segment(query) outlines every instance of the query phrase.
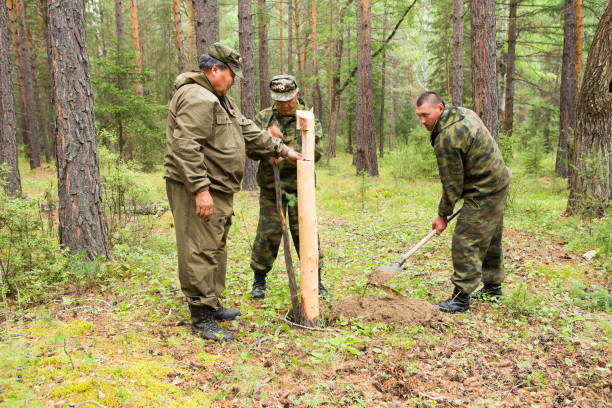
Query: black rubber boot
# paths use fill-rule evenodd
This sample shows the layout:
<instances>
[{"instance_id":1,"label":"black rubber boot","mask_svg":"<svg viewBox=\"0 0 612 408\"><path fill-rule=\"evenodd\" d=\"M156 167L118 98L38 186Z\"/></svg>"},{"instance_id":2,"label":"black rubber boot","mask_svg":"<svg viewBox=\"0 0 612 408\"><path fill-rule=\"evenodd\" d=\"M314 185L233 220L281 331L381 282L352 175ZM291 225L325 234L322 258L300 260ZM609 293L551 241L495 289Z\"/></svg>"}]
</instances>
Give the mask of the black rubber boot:
<instances>
[{"instance_id":1,"label":"black rubber boot","mask_svg":"<svg viewBox=\"0 0 612 408\"><path fill-rule=\"evenodd\" d=\"M483 287L478 291L471 295L471 300L488 301L497 301L501 298L502 294L501 284L487 284L485 283Z\"/></svg>"},{"instance_id":2,"label":"black rubber boot","mask_svg":"<svg viewBox=\"0 0 612 408\"><path fill-rule=\"evenodd\" d=\"M217 307L213 312L213 316L215 320L220 321L230 321L241 315L240 311L236 309L228 309L223 307L219 301Z\"/></svg>"},{"instance_id":3,"label":"black rubber boot","mask_svg":"<svg viewBox=\"0 0 612 408\"><path fill-rule=\"evenodd\" d=\"M470 295L464 293L459 289L455 286L452 296L447 300L439 304L439 308L441 312L449 313L464 312L470 309Z\"/></svg>"},{"instance_id":4,"label":"black rubber boot","mask_svg":"<svg viewBox=\"0 0 612 408\"><path fill-rule=\"evenodd\" d=\"M206 339L209 339L219 341L226 341L233 340L233 335L225 330L221 329L213 317L214 311L213 307L203 306L196 306L189 304L192 322L192 333Z\"/></svg>"},{"instance_id":5,"label":"black rubber boot","mask_svg":"<svg viewBox=\"0 0 612 408\"><path fill-rule=\"evenodd\" d=\"M265 297L266 283L266 274L256 273L254 275L254 280L252 288L252 297L255 299L262 299Z\"/></svg>"}]
</instances>

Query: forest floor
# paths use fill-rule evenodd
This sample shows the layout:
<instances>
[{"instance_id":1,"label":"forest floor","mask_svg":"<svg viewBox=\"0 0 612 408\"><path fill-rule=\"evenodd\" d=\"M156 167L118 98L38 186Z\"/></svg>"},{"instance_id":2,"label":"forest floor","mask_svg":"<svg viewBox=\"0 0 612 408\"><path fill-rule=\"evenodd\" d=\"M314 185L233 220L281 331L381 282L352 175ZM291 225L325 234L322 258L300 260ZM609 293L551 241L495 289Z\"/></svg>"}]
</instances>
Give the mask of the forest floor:
<instances>
[{"instance_id":1,"label":"forest floor","mask_svg":"<svg viewBox=\"0 0 612 408\"><path fill-rule=\"evenodd\" d=\"M113 260L102 264L104 278L90 285L70 285L50 294L47 302L28 309L13 308L9 319L0 323L0 406L5 407L383 407L606 407L612 406L611 270L606 252L587 262L581 255L611 240L610 218L585 222L563 217L567 194L564 181L550 176L527 176L516 166L506 213L504 243L507 278L501 303L474 303L470 312L427 319L423 324L376 322L344 317L329 322L334 307L349 296L385 294L377 288L366 288L366 275L378 266L392 263L429 231L441 189L437 179L415 180L397 178L398 154L383 160L379 179L356 176L346 154L317 170L319 227L325 258L324 281L334 298L321 302L326 331L308 331L292 328L283 319L290 305L282 252L269 276L267 296L263 301L251 299L250 249L257 225L258 203L256 193L238 193L236 199L234 221L230 232L226 306L240 308L242 317L221 325L232 332L237 340L225 344L199 339L190 334L188 309L178 288L174 234L171 215L140 216L128 239L114 238ZM407 298L437 303L451 294L451 228L435 238L406 264L404 272L389 284ZM53 168L34 171L22 170L25 192L35 198L56 174ZM138 176L151 202L166 203L161 171Z\"/></svg>"}]
</instances>

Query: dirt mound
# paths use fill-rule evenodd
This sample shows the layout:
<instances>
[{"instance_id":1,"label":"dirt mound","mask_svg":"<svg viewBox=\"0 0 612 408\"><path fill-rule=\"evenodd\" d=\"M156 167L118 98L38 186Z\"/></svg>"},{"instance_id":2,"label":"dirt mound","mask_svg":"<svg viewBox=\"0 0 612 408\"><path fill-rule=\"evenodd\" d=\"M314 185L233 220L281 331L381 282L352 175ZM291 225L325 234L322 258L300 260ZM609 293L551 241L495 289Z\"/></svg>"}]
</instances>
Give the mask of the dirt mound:
<instances>
[{"instance_id":1,"label":"dirt mound","mask_svg":"<svg viewBox=\"0 0 612 408\"><path fill-rule=\"evenodd\" d=\"M367 322L374 323L382 322L389 323L399 323L408 326L417 326L436 327L444 323L444 318L438 308L438 307L422 299L410 299L402 296L380 295L370 295L366 296L353 296L336 302L332 307L330 314L331 321L337 320L341 315L345 318L360 318Z\"/></svg>"}]
</instances>

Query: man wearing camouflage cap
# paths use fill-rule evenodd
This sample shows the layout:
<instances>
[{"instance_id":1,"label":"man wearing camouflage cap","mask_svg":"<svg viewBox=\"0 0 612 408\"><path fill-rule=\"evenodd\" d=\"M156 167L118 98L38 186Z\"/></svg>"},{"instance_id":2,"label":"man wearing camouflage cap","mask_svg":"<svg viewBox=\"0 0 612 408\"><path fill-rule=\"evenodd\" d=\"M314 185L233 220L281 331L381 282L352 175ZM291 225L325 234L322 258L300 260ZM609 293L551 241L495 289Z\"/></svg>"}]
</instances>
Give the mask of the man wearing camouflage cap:
<instances>
[{"instance_id":1,"label":"man wearing camouflage cap","mask_svg":"<svg viewBox=\"0 0 612 408\"><path fill-rule=\"evenodd\" d=\"M227 254L226 241L233 212L233 195L240 189L246 155L255 160L271 157L281 157L293 164L303 158L300 153L282 143L280 129L268 125L268 132L262 131L250 120L244 117L227 93L233 84L235 75L242 78L240 54L223 44L215 43L198 59L201 71L184 73L178 76L174 84L176 90L169 107L166 136L167 150L164 161L167 194L175 223L178 257L179 279L190 309L193 333L208 339L231 340L234 336L219 327L216 321L233 320L241 313L237 310L223 308L219 299L225 288Z\"/></svg>"},{"instance_id":2,"label":"man wearing camouflage cap","mask_svg":"<svg viewBox=\"0 0 612 408\"><path fill-rule=\"evenodd\" d=\"M254 272L254 281L251 295L255 298L264 298L266 288L266 275L271 270L277 255L282 236L281 221L276 206L274 178L271 161L278 161L281 186L283 197L283 210L288 212L289 225L295 248L299 255L299 235L297 199L297 172L295 167L290 165L281 159L260 160L257 175L257 181L260 188L260 214L255 241L253 245L250 265ZM299 97L300 93L295 78L290 75L279 75L272 78L270 85L271 98L275 101L272 106L259 112L253 120L259 127L266 128L273 125L278 126L282 132L283 143L292 147L297 151L301 151L301 133L296 128L296 110L307 110L305 104ZM321 123L317 120L315 124L315 162L320 159L322 155L321 138L323 137ZM323 263L323 254L319 249L319 294L323 297L328 297L329 293L321 282L321 270Z\"/></svg>"},{"instance_id":3,"label":"man wearing camouflage cap","mask_svg":"<svg viewBox=\"0 0 612 408\"><path fill-rule=\"evenodd\" d=\"M447 227L447 217L451 215L458 200L463 198L463 205L452 238L452 258L454 271L451 280L454 285L454 291L449 299L439 304L441 312L462 312L470 309L470 299L489 300L499 298L502 294L501 285L504 279L502 247L503 217L511 176L497 144L477 114L471 110L446 103L434 92L425 92L416 100L416 112L420 121L431 133L430 138L436 157L443 189L437 215L432 223L432 227L439 234ZM478 287L480 279L485 284L477 294L469 295Z\"/></svg>"}]
</instances>

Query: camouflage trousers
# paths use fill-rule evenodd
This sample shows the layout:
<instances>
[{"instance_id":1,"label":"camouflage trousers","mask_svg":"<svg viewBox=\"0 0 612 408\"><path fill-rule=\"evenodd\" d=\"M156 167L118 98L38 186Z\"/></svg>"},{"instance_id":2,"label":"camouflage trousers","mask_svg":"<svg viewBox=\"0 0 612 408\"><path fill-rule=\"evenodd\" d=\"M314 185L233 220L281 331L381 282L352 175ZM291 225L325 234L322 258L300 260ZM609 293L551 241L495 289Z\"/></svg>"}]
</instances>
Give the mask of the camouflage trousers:
<instances>
[{"instance_id":1,"label":"camouflage trousers","mask_svg":"<svg viewBox=\"0 0 612 408\"><path fill-rule=\"evenodd\" d=\"M487 284L499 284L503 282L504 278L502 244L503 222L503 215L508 193L508 186L505 189L495 194L484 197L465 198L462 210L458 217L452 240L452 256L454 272L450 280L463 292L469 294L477 288L480 280Z\"/></svg>"},{"instance_id":2,"label":"camouflage trousers","mask_svg":"<svg viewBox=\"0 0 612 408\"><path fill-rule=\"evenodd\" d=\"M280 216L277 210L274 190L266 189L261 188L259 202L260 206L260 211L258 225L255 239L252 250L250 265L256 275L266 275L272 268L277 256L282 236L282 226ZM287 198L283 194L283 208L295 248L299 257L299 235L298 212L297 200L293 206L288 206ZM324 256L319 243L319 278L322 269Z\"/></svg>"}]
</instances>

